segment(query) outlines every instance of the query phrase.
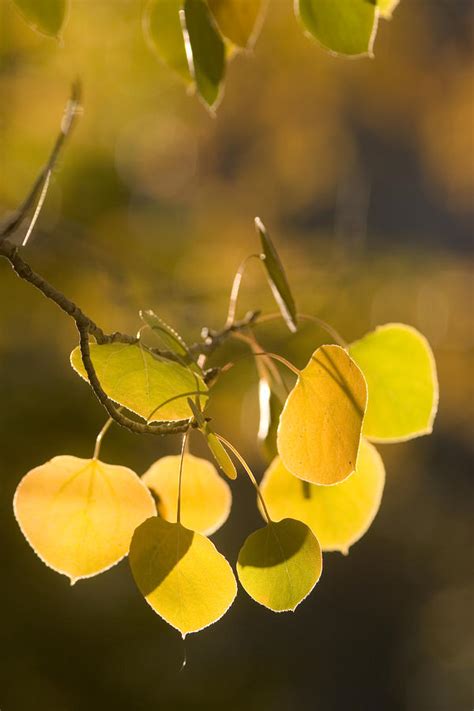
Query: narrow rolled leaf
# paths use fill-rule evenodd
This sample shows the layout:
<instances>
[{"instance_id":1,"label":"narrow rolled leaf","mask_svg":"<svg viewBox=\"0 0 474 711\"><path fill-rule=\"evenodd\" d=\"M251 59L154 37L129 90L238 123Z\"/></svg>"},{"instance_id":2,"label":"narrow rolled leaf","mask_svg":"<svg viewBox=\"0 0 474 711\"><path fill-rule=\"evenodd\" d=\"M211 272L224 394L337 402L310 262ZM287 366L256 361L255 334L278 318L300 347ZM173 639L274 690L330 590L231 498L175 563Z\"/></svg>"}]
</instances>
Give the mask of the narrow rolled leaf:
<instances>
[{"instance_id":1,"label":"narrow rolled leaf","mask_svg":"<svg viewBox=\"0 0 474 711\"><path fill-rule=\"evenodd\" d=\"M155 357L148 351L139 345L132 345L121 343L112 343L102 345L90 344L91 359L102 388L112 400L149 421L173 421L191 418L192 413L187 400L186 394L200 390L205 397L208 389L203 380L196 374L176 362ZM82 360L79 346L71 353L71 365L81 377L87 380L87 375ZM167 403L160 408L161 403Z\"/></svg>"},{"instance_id":2,"label":"narrow rolled leaf","mask_svg":"<svg viewBox=\"0 0 474 711\"><path fill-rule=\"evenodd\" d=\"M308 526L300 521L287 518L281 521L270 523L250 535L246 540L238 556L237 571L240 582L250 597L262 605L276 612L293 611L311 591L319 580L322 570L322 560L321 551L318 541Z\"/></svg>"},{"instance_id":3,"label":"narrow rolled leaf","mask_svg":"<svg viewBox=\"0 0 474 711\"><path fill-rule=\"evenodd\" d=\"M386 19L391 19L393 12L396 8L399 3L399 0L377 0L377 7L378 5L380 15Z\"/></svg>"},{"instance_id":4,"label":"narrow rolled leaf","mask_svg":"<svg viewBox=\"0 0 474 711\"><path fill-rule=\"evenodd\" d=\"M129 560L135 582L149 604L165 621L180 631L182 635L199 631L220 619L230 607L235 598L237 590L235 578L229 563L217 550L209 539L176 523L171 523L157 517L152 517L139 526L134 534L130 549Z\"/></svg>"},{"instance_id":5,"label":"narrow rolled leaf","mask_svg":"<svg viewBox=\"0 0 474 711\"><path fill-rule=\"evenodd\" d=\"M205 1L201 0L184 0L184 22L189 42L188 58L192 59L192 70L199 95L208 107L213 108L217 103L220 96L222 83L225 75L226 60L224 43L219 33Z\"/></svg>"},{"instance_id":6,"label":"narrow rolled leaf","mask_svg":"<svg viewBox=\"0 0 474 711\"><path fill-rule=\"evenodd\" d=\"M422 435L431 433L438 406L438 384L435 360L428 342L424 336L412 327L402 324L392 323L380 327L350 345L349 350L351 355L363 372L367 381L369 401L364 422L363 433L372 440L382 442L407 440Z\"/></svg>"},{"instance_id":7,"label":"narrow rolled leaf","mask_svg":"<svg viewBox=\"0 0 474 711\"><path fill-rule=\"evenodd\" d=\"M297 321L295 304L282 264L273 244L263 224L259 218L255 218L255 223L257 231L260 237L264 258L263 263L265 267L269 283L275 300L290 331L294 333L297 329Z\"/></svg>"},{"instance_id":8,"label":"narrow rolled leaf","mask_svg":"<svg viewBox=\"0 0 474 711\"><path fill-rule=\"evenodd\" d=\"M278 423L282 408L282 403L278 397L271 388L267 378L261 378L259 382L259 407L260 417L259 422L258 439L264 456L270 463L277 454L277 449L276 444Z\"/></svg>"},{"instance_id":9,"label":"narrow rolled leaf","mask_svg":"<svg viewBox=\"0 0 474 711\"><path fill-rule=\"evenodd\" d=\"M17 488L14 499L14 512L23 534L42 561L56 571L69 577L72 583L79 579L93 576L106 570L118 562L128 553L131 540L135 528L149 517L155 514L155 506L152 496L140 479L133 471L125 467L107 464L95 459L82 459L68 455L56 457L31 471L23 478Z\"/></svg>"},{"instance_id":10,"label":"narrow rolled leaf","mask_svg":"<svg viewBox=\"0 0 474 711\"><path fill-rule=\"evenodd\" d=\"M66 17L68 6L67 0L12 0L27 23L35 30L48 36L57 37L64 23Z\"/></svg>"},{"instance_id":11,"label":"narrow rolled leaf","mask_svg":"<svg viewBox=\"0 0 474 711\"><path fill-rule=\"evenodd\" d=\"M360 441L362 424L367 402L367 390L364 376L345 350L338 345L325 345L315 351L306 367L301 371L296 384L288 397L281 415L277 437L277 448L284 465L294 475L309 482L322 485L333 485L343 480L355 470Z\"/></svg>"},{"instance_id":12,"label":"narrow rolled leaf","mask_svg":"<svg viewBox=\"0 0 474 711\"><path fill-rule=\"evenodd\" d=\"M216 435L211 429L207 422L202 431L206 439L209 448L217 463L226 476L232 480L237 479L237 472L233 462L226 450Z\"/></svg>"},{"instance_id":13,"label":"narrow rolled leaf","mask_svg":"<svg viewBox=\"0 0 474 711\"><path fill-rule=\"evenodd\" d=\"M141 310L139 314L144 323L157 334L167 349L175 353L182 358L187 358L189 355L189 349L185 342L182 338L172 327L167 324L151 310Z\"/></svg>"},{"instance_id":14,"label":"narrow rolled leaf","mask_svg":"<svg viewBox=\"0 0 474 711\"><path fill-rule=\"evenodd\" d=\"M263 17L263 12L266 4L266 0L208 0L209 7L217 23L220 30L224 36L240 48L248 48L253 46L259 31Z\"/></svg>"},{"instance_id":15,"label":"narrow rolled leaf","mask_svg":"<svg viewBox=\"0 0 474 711\"><path fill-rule=\"evenodd\" d=\"M183 4L182 0L152 0L147 5L143 17L143 28L146 40L161 61L173 70L187 83L192 83L192 77L190 73L179 12Z\"/></svg>"},{"instance_id":16,"label":"narrow rolled leaf","mask_svg":"<svg viewBox=\"0 0 474 711\"><path fill-rule=\"evenodd\" d=\"M305 30L325 48L335 53L352 56L363 55L371 55L377 27L378 12L376 0L296 0L296 10Z\"/></svg>"},{"instance_id":17,"label":"narrow rolled leaf","mask_svg":"<svg viewBox=\"0 0 474 711\"><path fill-rule=\"evenodd\" d=\"M360 539L369 528L379 509L385 481L385 469L381 458L375 447L363 439L361 444L355 472L344 481L334 486L318 486L301 481L288 472L278 456L273 462L266 472L260 486L261 491L271 517L276 520L288 517L303 521L311 528L317 537L323 551L331 551L338 550L346 554L350 546Z\"/></svg>"},{"instance_id":18,"label":"narrow rolled leaf","mask_svg":"<svg viewBox=\"0 0 474 711\"><path fill-rule=\"evenodd\" d=\"M209 535L215 532L226 520L230 511L232 498L229 486L218 474L214 466L207 460L188 454L184 454L183 461L181 495L181 522L185 527L205 535ZM155 462L143 476L142 480L158 497L158 511L161 517L170 522L177 522L177 507L179 475L181 455L164 457Z\"/></svg>"}]
</instances>

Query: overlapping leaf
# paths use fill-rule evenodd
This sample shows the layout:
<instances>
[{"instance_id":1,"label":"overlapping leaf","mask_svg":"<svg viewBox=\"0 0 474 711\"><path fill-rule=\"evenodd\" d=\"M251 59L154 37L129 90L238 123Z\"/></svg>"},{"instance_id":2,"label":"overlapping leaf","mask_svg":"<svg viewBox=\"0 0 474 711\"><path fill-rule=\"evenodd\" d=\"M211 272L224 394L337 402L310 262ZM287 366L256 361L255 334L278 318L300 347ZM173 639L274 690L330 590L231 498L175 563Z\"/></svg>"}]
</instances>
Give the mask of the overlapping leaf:
<instances>
[{"instance_id":1,"label":"overlapping leaf","mask_svg":"<svg viewBox=\"0 0 474 711\"><path fill-rule=\"evenodd\" d=\"M337 550L347 553L350 546L360 539L368 529L378 511L382 496L385 478L385 472L382 460L375 447L363 439L361 444L355 472L344 481L334 486L318 486L301 481L288 472L278 457L273 462L266 472L260 486L261 491L272 519L279 520L287 516L304 522L311 528L317 537L323 551L332 551Z\"/></svg>"},{"instance_id":2,"label":"overlapping leaf","mask_svg":"<svg viewBox=\"0 0 474 711\"><path fill-rule=\"evenodd\" d=\"M435 361L430 347L425 337L412 327L395 323L382 326L350 345L349 350L351 355L363 372L367 381L369 400L363 428L364 435L375 441L400 441L426 434L431 432L438 405L438 385Z\"/></svg>"},{"instance_id":3,"label":"overlapping leaf","mask_svg":"<svg viewBox=\"0 0 474 711\"><path fill-rule=\"evenodd\" d=\"M322 558L319 543L309 527L300 521L287 518L281 521L270 523L250 535L245 542L238 556L237 571L240 582L248 594L260 604L274 611L278 612L294 610L298 605L311 591L318 581L322 571Z\"/></svg>"},{"instance_id":4,"label":"overlapping leaf","mask_svg":"<svg viewBox=\"0 0 474 711\"><path fill-rule=\"evenodd\" d=\"M288 397L280 418L277 439L277 448L284 465L295 476L312 483L324 485L336 484L351 474L355 469L361 434L361 429L367 401L367 391L364 377L358 367L345 350L338 345L325 345L315 351L308 364L301 372L295 386Z\"/></svg>"},{"instance_id":5,"label":"overlapping leaf","mask_svg":"<svg viewBox=\"0 0 474 711\"><path fill-rule=\"evenodd\" d=\"M139 312L140 317L143 321L153 332L157 334L167 349L183 359L189 357L189 351L188 347L183 339L172 327L167 324L151 310L143 310Z\"/></svg>"},{"instance_id":6,"label":"overlapping leaf","mask_svg":"<svg viewBox=\"0 0 474 711\"><path fill-rule=\"evenodd\" d=\"M226 482L219 476L214 466L207 460L188 454L184 454L183 461L181 495L181 522L185 527L205 535L209 535L216 531L226 520L230 511L232 498L230 489ZM169 522L176 522L177 517L178 484L181 456L167 456L156 461L142 477L143 482L158 496L158 513Z\"/></svg>"},{"instance_id":7,"label":"overlapping leaf","mask_svg":"<svg viewBox=\"0 0 474 711\"><path fill-rule=\"evenodd\" d=\"M205 397L208 388L199 376L176 362L157 358L138 344L111 343L102 345L91 344L90 349L92 363L103 389L112 400L150 421L171 421L192 418L192 412L188 404L186 394L192 392L201 391ZM82 360L80 349L76 348L71 355L71 365L83 378L88 379ZM166 402L165 406L155 409Z\"/></svg>"},{"instance_id":8,"label":"overlapping leaf","mask_svg":"<svg viewBox=\"0 0 474 711\"><path fill-rule=\"evenodd\" d=\"M67 0L12 0L28 24L34 29L43 34L50 36L57 37L60 32L65 20L68 8L68 4Z\"/></svg>"},{"instance_id":9,"label":"overlapping leaf","mask_svg":"<svg viewBox=\"0 0 474 711\"><path fill-rule=\"evenodd\" d=\"M68 576L72 582L95 575L113 566L127 554L134 529L150 516L155 515L155 505L149 492L138 476L128 468L103 463L95 459L81 459L71 456L59 456L32 470L20 481L14 499L15 515L23 533L35 552L49 567Z\"/></svg>"},{"instance_id":10,"label":"overlapping leaf","mask_svg":"<svg viewBox=\"0 0 474 711\"><path fill-rule=\"evenodd\" d=\"M209 539L176 523L171 523L157 517L151 517L135 530L130 549L129 561L136 584L152 608L166 621L185 635L202 629L217 621L228 610L236 596L237 586L231 567Z\"/></svg>"},{"instance_id":11,"label":"overlapping leaf","mask_svg":"<svg viewBox=\"0 0 474 711\"><path fill-rule=\"evenodd\" d=\"M264 457L269 461L273 460L277 453L276 443L278 423L282 408L282 403L271 387L266 377L259 380L259 407L260 413L258 437Z\"/></svg>"},{"instance_id":12,"label":"overlapping leaf","mask_svg":"<svg viewBox=\"0 0 474 711\"><path fill-rule=\"evenodd\" d=\"M191 83L192 77L189 68L179 12L183 5L183 0L151 0L146 7L143 17L143 26L145 37L153 50L163 62L173 70L187 83Z\"/></svg>"},{"instance_id":13,"label":"overlapping leaf","mask_svg":"<svg viewBox=\"0 0 474 711\"><path fill-rule=\"evenodd\" d=\"M259 30L266 0L208 0L208 4L222 34L233 43L241 48L247 48L253 45Z\"/></svg>"}]
</instances>

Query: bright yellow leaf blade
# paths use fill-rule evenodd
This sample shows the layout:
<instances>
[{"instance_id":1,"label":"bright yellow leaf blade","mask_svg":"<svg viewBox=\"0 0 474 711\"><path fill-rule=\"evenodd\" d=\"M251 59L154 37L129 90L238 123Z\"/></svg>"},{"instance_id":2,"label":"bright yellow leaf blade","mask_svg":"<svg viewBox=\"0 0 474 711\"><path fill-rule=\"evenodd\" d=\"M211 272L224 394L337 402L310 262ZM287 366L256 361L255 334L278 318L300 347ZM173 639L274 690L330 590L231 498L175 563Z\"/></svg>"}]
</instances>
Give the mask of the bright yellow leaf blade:
<instances>
[{"instance_id":1,"label":"bright yellow leaf blade","mask_svg":"<svg viewBox=\"0 0 474 711\"><path fill-rule=\"evenodd\" d=\"M438 383L434 357L428 342L424 336L415 329L403 324L391 323L377 328L349 346L349 352L364 373L367 381L369 400L363 428L364 435L373 441L388 442L401 441L431 433L438 406Z\"/></svg>"},{"instance_id":2,"label":"bright yellow leaf blade","mask_svg":"<svg viewBox=\"0 0 474 711\"><path fill-rule=\"evenodd\" d=\"M56 571L69 577L72 583L79 579L93 576L110 568L127 555L133 533L136 527L156 512L152 496L136 474L126 467L107 464L95 459L82 459L66 455L56 457L31 471L23 478L17 488L14 499L14 512L23 534L42 561Z\"/></svg>"},{"instance_id":3,"label":"bright yellow leaf blade","mask_svg":"<svg viewBox=\"0 0 474 711\"><path fill-rule=\"evenodd\" d=\"M196 457L190 454L185 454L183 460L181 495L181 523L187 528L205 535L210 535L223 525L229 515L232 498L230 489L226 482L219 476L214 466L208 460ZM160 498L157 505L160 516L170 522L177 522L177 507L179 474L181 455L164 457L156 461L142 477L142 481Z\"/></svg>"},{"instance_id":4,"label":"bright yellow leaf blade","mask_svg":"<svg viewBox=\"0 0 474 711\"><path fill-rule=\"evenodd\" d=\"M331 487L314 485L301 481L288 472L279 458L275 459L266 472L260 486L261 491L271 517L275 520L290 517L304 522L311 528L318 539L323 551L340 551L347 554L349 548L365 534L379 510L385 481L385 469L379 453L367 440L362 439L355 472L343 482Z\"/></svg>"},{"instance_id":5,"label":"bright yellow leaf blade","mask_svg":"<svg viewBox=\"0 0 474 711\"><path fill-rule=\"evenodd\" d=\"M230 40L236 45L242 48L247 48L252 47L260 30L263 18L263 11L266 5L266 0L208 0L209 7L223 35Z\"/></svg>"},{"instance_id":6,"label":"bright yellow leaf blade","mask_svg":"<svg viewBox=\"0 0 474 711\"><path fill-rule=\"evenodd\" d=\"M367 390L364 376L345 350L338 345L325 345L315 351L306 367L301 371L296 384L288 397L280 418L277 437L277 448L284 465L292 474L308 482L323 485L335 484L347 478L355 469L361 434L362 424L367 402Z\"/></svg>"},{"instance_id":7,"label":"bright yellow leaf blade","mask_svg":"<svg viewBox=\"0 0 474 711\"><path fill-rule=\"evenodd\" d=\"M281 521L270 523L250 535L246 540L239 554L237 565L237 571L240 582L248 594L258 603L276 612L293 611L311 591L319 580L322 570L322 560L321 551L318 541L308 526L300 521L287 518Z\"/></svg>"},{"instance_id":8,"label":"bright yellow leaf blade","mask_svg":"<svg viewBox=\"0 0 474 711\"><path fill-rule=\"evenodd\" d=\"M235 598L237 590L235 578L229 563L217 550L209 539L176 523L170 523L156 516L145 521L135 532L130 549L129 559L135 582L149 604L165 621L180 631L182 635L199 631L220 619L230 607Z\"/></svg>"}]
</instances>

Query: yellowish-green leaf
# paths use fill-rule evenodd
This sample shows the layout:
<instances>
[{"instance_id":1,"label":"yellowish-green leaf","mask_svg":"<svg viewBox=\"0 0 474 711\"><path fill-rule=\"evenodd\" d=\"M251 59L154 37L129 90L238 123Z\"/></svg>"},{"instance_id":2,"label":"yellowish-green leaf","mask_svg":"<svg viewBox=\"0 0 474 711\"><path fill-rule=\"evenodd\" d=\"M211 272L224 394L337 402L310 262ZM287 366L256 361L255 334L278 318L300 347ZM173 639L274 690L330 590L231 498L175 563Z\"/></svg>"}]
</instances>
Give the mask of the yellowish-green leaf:
<instances>
[{"instance_id":1,"label":"yellowish-green leaf","mask_svg":"<svg viewBox=\"0 0 474 711\"><path fill-rule=\"evenodd\" d=\"M191 418L192 414L186 395L191 392L202 391L204 398L208 389L203 380L196 374L176 362L157 358L138 344L111 343L102 345L90 344L91 359L104 392L114 401L149 421L173 421ZM87 376L82 360L79 346L71 354L71 366L87 381ZM162 403L168 403L160 407Z\"/></svg>"},{"instance_id":2,"label":"yellowish-green leaf","mask_svg":"<svg viewBox=\"0 0 474 711\"><path fill-rule=\"evenodd\" d=\"M303 521L311 528L317 537L323 551L331 551L338 550L346 554L350 546L360 539L369 528L379 509L385 481L385 470L381 457L373 445L362 439L355 472L344 481L334 486L318 486L301 481L288 472L278 457L273 462L266 472L260 486L261 491L271 517L276 520L288 517Z\"/></svg>"},{"instance_id":3,"label":"yellowish-green leaf","mask_svg":"<svg viewBox=\"0 0 474 711\"><path fill-rule=\"evenodd\" d=\"M171 523L157 517L152 517L146 521L135 531L130 548L129 561L136 584L152 608L167 622L180 631L182 635L199 631L220 619L230 607L235 598L237 590L235 578L229 563L217 550L209 539L176 523Z\"/></svg>"},{"instance_id":4,"label":"yellowish-green leaf","mask_svg":"<svg viewBox=\"0 0 474 711\"><path fill-rule=\"evenodd\" d=\"M369 398L363 429L364 435L373 440L382 442L407 440L422 435L431 433L438 406L438 384L434 357L426 338L415 329L407 325L394 323L381 326L350 345L349 352L366 376Z\"/></svg>"},{"instance_id":5,"label":"yellowish-green leaf","mask_svg":"<svg viewBox=\"0 0 474 711\"><path fill-rule=\"evenodd\" d=\"M189 68L179 12L183 4L183 0L151 0L146 7L143 17L143 28L146 40L159 59L173 70L187 83L192 83L192 77Z\"/></svg>"},{"instance_id":6,"label":"yellowish-green leaf","mask_svg":"<svg viewBox=\"0 0 474 711\"><path fill-rule=\"evenodd\" d=\"M185 453L183 460L181 495L181 522L185 527L205 535L212 535L226 520L230 511L232 498L229 486L218 474L214 466L209 461ZM170 522L177 522L177 506L179 473L181 456L167 456L156 461L142 477L143 482L159 497L158 505L158 513L166 520Z\"/></svg>"},{"instance_id":7,"label":"yellowish-green leaf","mask_svg":"<svg viewBox=\"0 0 474 711\"><path fill-rule=\"evenodd\" d=\"M192 61L193 74L199 94L207 106L212 108L217 104L221 91L221 87L225 73L226 62L224 42L217 28L214 20L205 1L201 0L184 0L184 21L189 41L188 54Z\"/></svg>"},{"instance_id":8,"label":"yellowish-green leaf","mask_svg":"<svg viewBox=\"0 0 474 711\"><path fill-rule=\"evenodd\" d=\"M391 19L393 12L399 3L399 0L377 0L377 5L379 9L380 15L386 19Z\"/></svg>"},{"instance_id":9,"label":"yellowish-green leaf","mask_svg":"<svg viewBox=\"0 0 474 711\"><path fill-rule=\"evenodd\" d=\"M35 30L48 36L58 37L66 17L68 6L67 0L12 0L27 23Z\"/></svg>"},{"instance_id":10,"label":"yellowish-green leaf","mask_svg":"<svg viewBox=\"0 0 474 711\"><path fill-rule=\"evenodd\" d=\"M143 310L139 312L140 317L143 321L153 332L157 334L164 345L168 350L176 354L182 358L187 358L189 355L189 350L184 340L172 327L167 324L151 310Z\"/></svg>"},{"instance_id":11,"label":"yellowish-green leaf","mask_svg":"<svg viewBox=\"0 0 474 711\"><path fill-rule=\"evenodd\" d=\"M263 14L267 0L208 0L209 7L216 20L220 30L225 37L239 47L246 48L253 46L258 34L263 18Z\"/></svg>"},{"instance_id":12,"label":"yellowish-green leaf","mask_svg":"<svg viewBox=\"0 0 474 711\"><path fill-rule=\"evenodd\" d=\"M309 482L322 485L333 485L343 480L355 470L360 441L362 424L367 402L367 390L365 380L359 368L344 349L336 345L325 345L315 351L306 367L301 371L296 384L288 397L281 415L277 438L277 448L284 465L294 475Z\"/></svg>"},{"instance_id":13,"label":"yellowish-green leaf","mask_svg":"<svg viewBox=\"0 0 474 711\"><path fill-rule=\"evenodd\" d=\"M260 415L258 437L264 457L269 461L273 460L277 453L276 443L278 423L282 408L282 404L278 397L271 388L267 378L262 377L259 382L259 407Z\"/></svg>"},{"instance_id":14,"label":"yellowish-green leaf","mask_svg":"<svg viewBox=\"0 0 474 711\"><path fill-rule=\"evenodd\" d=\"M216 435L211 429L207 422L202 430L201 430L206 439L209 448L217 463L226 476L232 480L237 479L237 472L233 462L226 450Z\"/></svg>"},{"instance_id":15,"label":"yellowish-green leaf","mask_svg":"<svg viewBox=\"0 0 474 711\"><path fill-rule=\"evenodd\" d=\"M275 300L290 331L295 332L297 329L297 319L295 303L289 286L283 266L274 246L261 220L257 217L255 220L256 229L260 237L264 258L263 262L265 267L269 283Z\"/></svg>"},{"instance_id":16,"label":"yellowish-green leaf","mask_svg":"<svg viewBox=\"0 0 474 711\"><path fill-rule=\"evenodd\" d=\"M371 55L377 27L378 11L376 5L376 0L296 0L296 11L306 31L328 50L340 54L352 56L363 55Z\"/></svg>"},{"instance_id":17,"label":"yellowish-green leaf","mask_svg":"<svg viewBox=\"0 0 474 711\"><path fill-rule=\"evenodd\" d=\"M300 521L287 518L278 522L273 522L251 534L246 540L238 556L237 571L240 582L248 594L260 604L276 612L293 611L298 605L311 591L319 580L322 570L322 560L321 551L318 541L308 526Z\"/></svg>"},{"instance_id":18,"label":"yellowish-green leaf","mask_svg":"<svg viewBox=\"0 0 474 711\"><path fill-rule=\"evenodd\" d=\"M140 479L133 471L125 467L106 464L95 459L81 459L71 456L58 456L43 465L33 469L23 478L17 488L14 499L14 512L23 534L42 561L56 571L69 577L72 583L79 579L90 577L102 572L114 565L127 555L133 533L136 527L149 517L155 514L155 507L152 496Z\"/></svg>"}]
</instances>

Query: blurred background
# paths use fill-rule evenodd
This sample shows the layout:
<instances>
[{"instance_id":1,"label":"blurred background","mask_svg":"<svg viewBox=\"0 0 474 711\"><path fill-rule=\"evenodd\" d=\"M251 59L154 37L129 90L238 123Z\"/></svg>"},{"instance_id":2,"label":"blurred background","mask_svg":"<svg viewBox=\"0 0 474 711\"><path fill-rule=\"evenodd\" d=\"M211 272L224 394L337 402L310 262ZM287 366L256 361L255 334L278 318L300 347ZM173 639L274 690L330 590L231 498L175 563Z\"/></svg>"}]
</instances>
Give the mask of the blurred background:
<instances>
[{"instance_id":1,"label":"blurred background","mask_svg":"<svg viewBox=\"0 0 474 711\"><path fill-rule=\"evenodd\" d=\"M24 23L9 0L0 0L0 210L5 216L19 204L50 150L72 82L79 75L84 86L84 113L54 175L46 203L26 253L28 261L107 330L136 331L139 308L152 308L190 341L197 340L202 326L222 326L232 277L241 259L258 249L252 218L260 214L282 255L300 310L330 321L350 342L378 324L398 320L417 326L431 341L440 373L440 407L433 436L380 448L388 472L382 508L367 535L344 557L336 553L325 555L325 573L313 594L293 614L275 615L250 600L242 590L229 613L218 623L186 640L188 666L180 673L184 645L178 635L150 610L134 587L126 560L107 573L69 588L68 580L45 567L24 541L12 513L12 495L22 475L58 453L88 457L105 416L92 394L69 367L68 357L78 338L73 324L0 261L0 515L1 623L0 708L4 711L146 710L151 709L465 711L473 707L472 425L474 421L472 247L474 169L474 115L473 14L470 0L402 0L391 22L380 22L374 60L347 61L329 56L301 34L289 1L273 0L254 54L238 56L229 67L225 95L214 119L152 55L141 34L140 2L74 0L61 43L35 35ZM260 478L266 465L256 444L256 371L250 359L243 359L218 383L212 412L217 428L244 453ZM141 474L160 455L178 451L178 439L139 438L113 427L101 448L105 461L125 464ZM234 504L228 524L213 537L219 549L233 562L245 537L261 523L249 482L242 476L233 484ZM325 337L311 324L292 337L281 324L259 326L260 342L302 365ZM259 264L250 264L238 308L276 311ZM218 358L235 358L240 347L228 346Z\"/></svg>"}]
</instances>

